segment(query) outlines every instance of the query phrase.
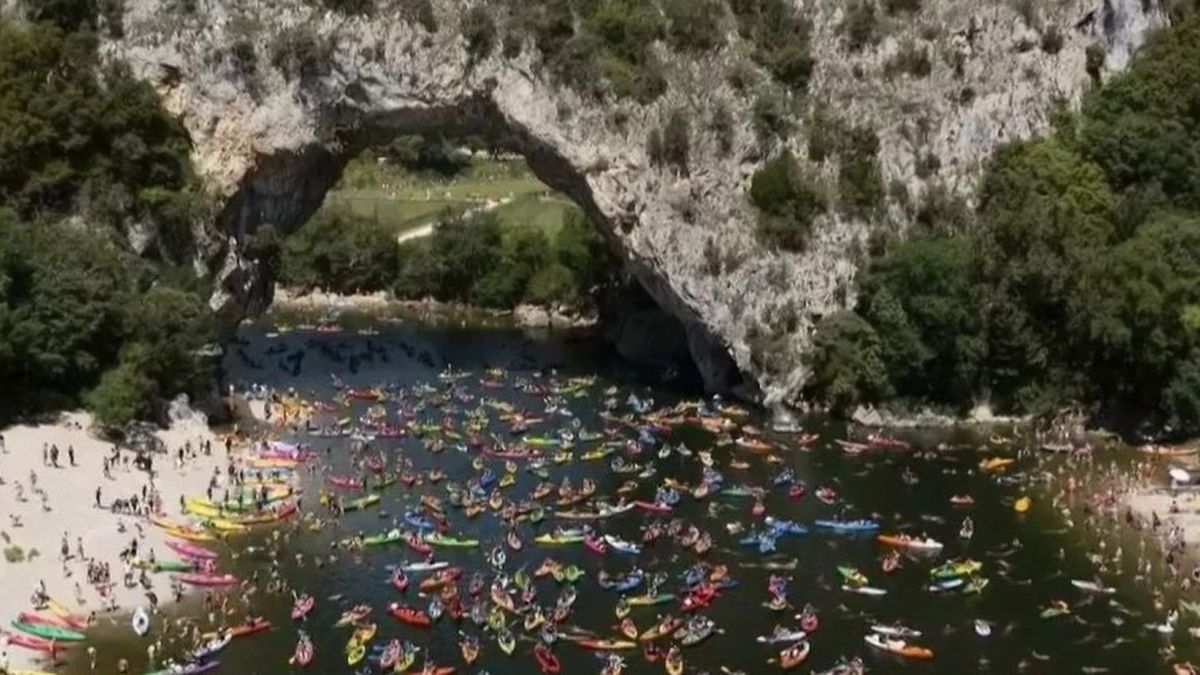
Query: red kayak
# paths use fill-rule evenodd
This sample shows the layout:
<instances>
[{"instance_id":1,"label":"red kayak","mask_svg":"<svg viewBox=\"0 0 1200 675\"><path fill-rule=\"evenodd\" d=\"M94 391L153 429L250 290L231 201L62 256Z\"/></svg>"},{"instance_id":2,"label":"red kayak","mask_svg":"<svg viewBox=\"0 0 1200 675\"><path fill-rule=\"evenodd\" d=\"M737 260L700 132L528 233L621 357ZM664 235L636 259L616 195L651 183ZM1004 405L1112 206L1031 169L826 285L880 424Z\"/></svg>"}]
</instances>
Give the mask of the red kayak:
<instances>
[{"instance_id":1,"label":"red kayak","mask_svg":"<svg viewBox=\"0 0 1200 675\"><path fill-rule=\"evenodd\" d=\"M601 538L589 535L585 539L583 543L588 550L599 555L604 555L607 551L607 546Z\"/></svg>"},{"instance_id":2,"label":"red kayak","mask_svg":"<svg viewBox=\"0 0 1200 675\"><path fill-rule=\"evenodd\" d=\"M401 569L397 568L393 573L391 580L391 583L395 589L401 593L404 593L409 584L409 580L405 573Z\"/></svg>"},{"instance_id":3,"label":"red kayak","mask_svg":"<svg viewBox=\"0 0 1200 675\"><path fill-rule=\"evenodd\" d=\"M19 622L27 624L45 626L73 630L77 628L65 620L55 616L45 616L22 611L18 616Z\"/></svg>"},{"instance_id":4,"label":"red kayak","mask_svg":"<svg viewBox=\"0 0 1200 675\"><path fill-rule=\"evenodd\" d=\"M235 637L245 636L264 631L271 627L271 622L261 617L259 617L248 623L233 627L228 631Z\"/></svg>"},{"instance_id":5,"label":"red kayak","mask_svg":"<svg viewBox=\"0 0 1200 675\"><path fill-rule=\"evenodd\" d=\"M634 501L635 506L643 510L653 513L658 513L663 514L670 513L674 510L670 505L660 502Z\"/></svg>"},{"instance_id":6,"label":"red kayak","mask_svg":"<svg viewBox=\"0 0 1200 675\"><path fill-rule=\"evenodd\" d=\"M550 648L543 643L539 642L534 649L534 654L542 673L547 674L559 673L561 668L559 660Z\"/></svg>"},{"instance_id":7,"label":"red kayak","mask_svg":"<svg viewBox=\"0 0 1200 675\"><path fill-rule=\"evenodd\" d=\"M428 544L416 533L409 532L406 536L406 542L411 549L423 555L426 555L432 552L432 546Z\"/></svg>"},{"instance_id":8,"label":"red kayak","mask_svg":"<svg viewBox=\"0 0 1200 675\"><path fill-rule=\"evenodd\" d=\"M410 625L427 628L431 626L431 619L425 612L414 608L404 606L397 603L391 603L389 606L389 611L397 620Z\"/></svg>"},{"instance_id":9,"label":"red kayak","mask_svg":"<svg viewBox=\"0 0 1200 675\"><path fill-rule=\"evenodd\" d=\"M315 604L315 600L312 596L306 595L301 595L295 602L291 612L291 618L294 620L300 620L305 618L312 610Z\"/></svg>"},{"instance_id":10,"label":"red kayak","mask_svg":"<svg viewBox=\"0 0 1200 675\"><path fill-rule=\"evenodd\" d=\"M296 645L291 661L292 664L302 667L306 667L313 659L315 652L312 642L307 638L302 638Z\"/></svg>"}]
</instances>

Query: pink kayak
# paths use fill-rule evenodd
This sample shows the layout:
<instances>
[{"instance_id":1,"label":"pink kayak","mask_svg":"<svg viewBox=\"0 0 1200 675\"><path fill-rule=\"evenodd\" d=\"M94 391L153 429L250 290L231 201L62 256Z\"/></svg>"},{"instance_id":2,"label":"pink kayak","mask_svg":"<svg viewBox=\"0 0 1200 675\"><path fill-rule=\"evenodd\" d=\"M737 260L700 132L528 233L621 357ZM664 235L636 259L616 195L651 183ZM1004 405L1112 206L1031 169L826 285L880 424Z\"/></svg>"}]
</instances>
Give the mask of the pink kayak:
<instances>
[{"instance_id":1,"label":"pink kayak","mask_svg":"<svg viewBox=\"0 0 1200 675\"><path fill-rule=\"evenodd\" d=\"M195 573L189 574L174 575L174 579L186 584L198 586L228 586L238 583L237 577L229 574L220 575L210 574Z\"/></svg>"},{"instance_id":2,"label":"pink kayak","mask_svg":"<svg viewBox=\"0 0 1200 675\"><path fill-rule=\"evenodd\" d=\"M8 644L18 646L26 649L45 652L50 654L53 659L57 653L61 651L65 651L65 646L60 644L37 637L18 632L4 632L3 634L7 640Z\"/></svg>"},{"instance_id":3,"label":"pink kayak","mask_svg":"<svg viewBox=\"0 0 1200 675\"><path fill-rule=\"evenodd\" d=\"M183 541L167 540L166 546L182 556L195 560L211 560L216 558L218 554L200 546Z\"/></svg>"},{"instance_id":4,"label":"pink kayak","mask_svg":"<svg viewBox=\"0 0 1200 675\"><path fill-rule=\"evenodd\" d=\"M336 487L344 489L362 489L362 481L354 478L341 476L328 476L328 482Z\"/></svg>"}]
</instances>

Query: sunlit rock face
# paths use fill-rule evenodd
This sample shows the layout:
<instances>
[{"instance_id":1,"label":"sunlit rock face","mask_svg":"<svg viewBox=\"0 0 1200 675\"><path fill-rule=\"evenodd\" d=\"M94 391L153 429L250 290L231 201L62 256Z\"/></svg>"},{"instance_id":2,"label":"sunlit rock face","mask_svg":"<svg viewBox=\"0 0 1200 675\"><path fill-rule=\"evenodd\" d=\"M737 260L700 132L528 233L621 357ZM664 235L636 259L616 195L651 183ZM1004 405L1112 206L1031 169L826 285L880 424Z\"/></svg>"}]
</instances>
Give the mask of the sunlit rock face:
<instances>
[{"instance_id":1,"label":"sunlit rock face","mask_svg":"<svg viewBox=\"0 0 1200 675\"><path fill-rule=\"evenodd\" d=\"M212 305L231 320L262 309L270 301L271 281L239 248L263 222L291 232L313 214L351 156L394 135L427 132L485 134L525 155L540 179L574 198L597 224L628 271L686 331L688 349L712 390L742 382L742 390L771 404L795 401L810 374L804 358L817 320L853 303L855 276L872 230L881 227L903 234L912 218L911 207L935 184L970 200L985 161L996 145L1043 132L1058 108L1075 106L1092 82L1085 51L1095 44L1106 53L1101 76L1124 67L1151 30L1167 23L1156 2L1140 0L1083 0L1022 3L994 0L924 0L917 11L883 16L877 42L853 52L844 43L844 0L811 0L794 3L813 23L812 43L816 66L807 96L797 97L789 146L797 157L835 184L836 165L807 158L812 112L816 106L850 125L868 127L879 136L878 162L889 196L886 210L869 218L848 217L834 210L820 218L804 253L782 253L765 248L755 236L756 214L745 198L750 178L769 155L752 128L754 93L734 89L728 74L751 63L730 22L725 46L704 56L678 56L658 44L669 87L653 104L586 97L551 76L531 43L509 58L500 49L473 61L459 30L459 17L474 1L434 0L435 32L401 17L401 0L377 0L373 17L343 16L311 0L196 0L190 13L176 0L126 0L121 31L109 30L104 52L156 86L169 110L181 117L192 138L194 159L217 204L218 217L198 225L198 263L219 281ZM687 172L651 164L647 136L678 108L688 111L691 129ZM895 71L896 55L916 45L931 55L927 76ZM731 137L719 140L709 121L719 108L734 119ZM300 36L311 49L300 56L286 47Z\"/></svg>"}]
</instances>

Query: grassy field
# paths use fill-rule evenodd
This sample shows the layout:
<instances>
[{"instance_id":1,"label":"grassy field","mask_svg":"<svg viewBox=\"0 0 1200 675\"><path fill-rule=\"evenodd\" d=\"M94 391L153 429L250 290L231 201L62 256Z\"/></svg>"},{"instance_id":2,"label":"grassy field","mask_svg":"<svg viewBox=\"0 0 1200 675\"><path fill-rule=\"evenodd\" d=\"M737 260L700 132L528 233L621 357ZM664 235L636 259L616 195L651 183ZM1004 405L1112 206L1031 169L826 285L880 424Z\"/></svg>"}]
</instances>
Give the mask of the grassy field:
<instances>
[{"instance_id":1,"label":"grassy field","mask_svg":"<svg viewBox=\"0 0 1200 675\"><path fill-rule=\"evenodd\" d=\"M559 229L568 210L575 207L566 198L556 194L534 177L522 160L475 160L470 167L451 179L411 174L399 167L378 163L365 157L351 162L338 186L329 192L322 208L350 212L390 227L399 235L428 224L445 212L460 212L501 201L508 202L497 208L497 215L505 227L536 226L552 235Z\"/></svg>"}]
</instances>

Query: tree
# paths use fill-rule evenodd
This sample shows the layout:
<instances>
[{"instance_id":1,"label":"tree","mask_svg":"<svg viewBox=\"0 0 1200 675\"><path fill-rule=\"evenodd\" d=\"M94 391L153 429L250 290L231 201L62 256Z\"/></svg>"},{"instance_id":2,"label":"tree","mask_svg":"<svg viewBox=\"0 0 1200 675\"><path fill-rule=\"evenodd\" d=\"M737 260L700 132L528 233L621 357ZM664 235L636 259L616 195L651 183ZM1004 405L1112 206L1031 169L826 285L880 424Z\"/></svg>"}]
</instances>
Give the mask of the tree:
<instances>
[{"instance_id":1,"label":"tree","mask_svg":"<svg viewBox=\"0 0 1200 675\"><path fill-rule=\"evenodd\" d=\"M479 5L471 7L463 16L460 25L460 30L467 43L467 51L473 62L477 62L490 55L495 47L497 36L497 30L494 20L486 7Z\"/></svg>"},{"instance_id":2,"label":"tree","mask_svg":"<svg viewBox=\"0 0 1200 675\"><path fill-rule=\"evenodd\" d=\"M87 403L100 423L111 428L121 428L133 421L143 418L149 414L150 410L149 402L156 392L153 381L141 373L130 363L125 363L103 374L99 384L86 396Z\"/></svg>"},{"instance_id":3,"label":"tree","mask_svg":"<svg viewBox=\"0 0 1200 675\"><path fill-rule=\"evenodd\" d=\"M809 394L823 403L834 413L844 414L860 404L879 402L891 396L879 338L872 326L852 312L838 312L822 319L815 332L810 357L813 373Z\"/></svg>"},{"instance_id":4,"label":"tree","mask_svg":"<svg viewBox=\"0 0 1200 675\"><path fill-rule=\"evenodd\" d=\"M825 209L824 200L817 188L789 151L785 151L758 170L753 177L749 194L752 204L760 210L759 232L768 244L790 251L802 251L806 247L813 220Z\"/></svg>"}]
</instances>

